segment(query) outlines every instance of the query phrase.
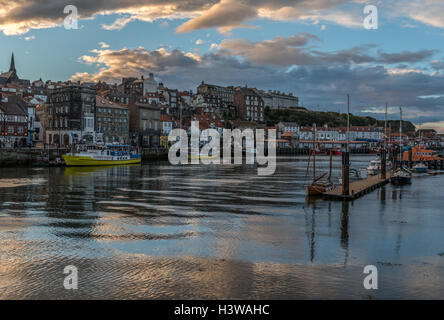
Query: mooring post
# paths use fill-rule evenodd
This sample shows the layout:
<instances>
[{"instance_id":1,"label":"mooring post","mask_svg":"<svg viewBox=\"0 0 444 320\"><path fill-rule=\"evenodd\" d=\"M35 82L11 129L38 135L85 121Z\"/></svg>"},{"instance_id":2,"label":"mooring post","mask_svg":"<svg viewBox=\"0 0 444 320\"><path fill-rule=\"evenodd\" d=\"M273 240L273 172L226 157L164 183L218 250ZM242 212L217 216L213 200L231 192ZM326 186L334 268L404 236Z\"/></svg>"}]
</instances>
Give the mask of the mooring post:
<instances>
[{"instance_id":1,"label":"mooring post","mask_svg":"<svg viewBox=\"0 0 444 320\"><path fill-rule=\"evenodd\" d=\"M342 195L347 196L349 196L349 154L350 156L349 152L343 152L342 157L342 173L343 191Z\"/></svg>"},{"instance_id":2,"label":"mooring post","mask_svg":"<svg viewBox=\"0 0 444 320\"><path fill-rule=\"evenodd\" d=\"M396 159L394 150L391 150L390 154L391 153L392 169L392 173L394 173L396 171L397 167L397 159Z\"/></svg>"},{"instance_id":3,"label":"mooring post","mask_svg":"<svg viewBox=\"0 0 444 320\"><path fill-rule=\"evenodd\" d=\"M408 152L408 166L411 170L413 166L413 152L411 148L410 148Z\"/></svg>"},{"instance_id":4,"label":"mooring post","mask_svg":"<svg viewBox=\"0 0 444 320\"><path fill-rule=\"evenodd\" d=\"M444 170L444 161L442 160L440 160L440 170Z\"/></svg>"},{"instance_id":5,"label":"mooring post","mask_svg":"<svg viewBox=\"0 0 444 320\"><path fill-rule=\"evenodd\" d=\"M385 149L382 149L381 152L381 179L385 180L387 178L386 175L386 158L387 154Z\"/></svg>"}]
</instances>

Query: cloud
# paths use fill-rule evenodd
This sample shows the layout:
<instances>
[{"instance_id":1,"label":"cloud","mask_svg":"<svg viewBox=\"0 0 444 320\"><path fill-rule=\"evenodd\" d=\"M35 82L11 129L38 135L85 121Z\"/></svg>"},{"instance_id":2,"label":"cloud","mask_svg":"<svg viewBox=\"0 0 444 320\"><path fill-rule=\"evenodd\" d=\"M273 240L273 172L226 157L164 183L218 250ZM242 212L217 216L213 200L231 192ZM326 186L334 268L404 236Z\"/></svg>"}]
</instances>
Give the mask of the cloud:
<instances>
[{"instance_id":1,"label":"cloud","mask_svg":"<svg viewBox=\"0 0 444 320\"><path fill-rule=\"evenodd\" d=\"M322 65L335 63L352 64L375 63L389 64L408 63L418 63L432 57L438 52L434 50L423 50L415 52L406 51L399 53L387 53L381 50L374 52L377 46L373 45L361 45L348 49L331 52L323 52L310 47L305 46L313 41L321 41L318 37L308 33L301 33L290 37L277 37L271 40L267 40L258 42L253 42L245 39L225 40L219 46L221 54L239 56L244 58L251 62L259 64L275 66L310 65Z\"/></svg>"},{"instance_id":2,"label":"cloud","mask_svg":"<svg viewBox=\"0 0 444 320\"><path fill-rule=\"evenodd\" d=\"M112 15L117 16L116 20L110 24L102 25L105 30L120 30L133 21L138 21L152 22L160 19L164 20L183 19L188 20L177 28L177 33L183 33L201 29L216 28L221 32L226 33L236 28L251 27L251 21L261 19L309 23L313 24L330 23L348 27L358 28L362 27L363 14L362 10L367 1L363 0L186 0L182 1L172 0L73 0L69 3L78 7L79 19L93 19L99 15ZM7 35L23 34L32 29L54 28L62 24L65 16L62 11L66 5L66 1L58 0L0 0L0 29ZM378 4L378 8L387 12L387 18L407 18L413 21L439 28L444 28L444 3L440 0L405 0L401 6L396 0L387 0Z\"/></svg>"},{"instance_id":3,"label":"cloud","mask_svg":"<svg viewBox=\"0 0 444 320\"><path fill-rule=\"evenodd\" d=\"M99 44L101 48L109 48L110 46L104 42L100 42L97 44Z\"/></svg>"},{"instance_id":4,"label":"cloud","mask_svg":"<svg viewBox=\"0 0 444 320\"><path fill-rule=\"evenodd\" d=\"M92 81L104 80L114 82L123 77L132 76L140 76L148 71L155 72L160 74L172 72L178 69L184 69L196 66L200 63L200 57L192 53L188 53L177 50L168 51L163 48L157 50L149 51L142 47L135 49L124 48L120 50L98 49L92 50L93 55L85 55L79 58L79 61L86 64L98 66L99 70L96 74L78 73L73 76L71 80L83 80L88 79Z\"/></svg>"},{"instance_id":5,"label":"cloud","mask_svg":"<svg viewBox=\"0 0 444 320\"><path fill-rule=\"evenodd\" d=\"M177 32L184 33L200 29L209 28L221 28L220 30L224 33L232 29L246 26L242 22L258 17L258 13L257 9L247 1L237 0L222 0L213 6L207 11L198 17L186 22L177 28Z\"/></svg>"},{"instance_id":6,"label":"cloud","mask_svg":"<svg viewBox=\"0 0 444 320\"><path fill-rule=\"evenodd\" d=\"M408 1L401 6L400 7L398 3L398 9L400 13L410 18L415 21L431 26L439 28L444 28L444 2L440 0L415 0L413 1Z\"/></svg>"},{"instance_id":7,"label":"cloud","mask_svg":"<svg viewBox=\"0 0 444 320\"><path fill-rule=\"evenodd\" d=\"M428 73L425 67L421 69L411 67L410 62L420 61L429 57L432 53L403 52L395 54L387 54L377 50L376 46L365 46L343 50L331 53L312 50L309 45L320 40L308 34L299 34L289 38L278 37L266 43L275 48L290 48L290 55L286 52L274 52L281 59L287 59L286 63L279 63L266 53L269 48L265 48L263 55L265 59L251 53L247 46L253 51L263 48L252 43L239 45L234 39L231 47L222 44L209 53L199 55L195 53L163 48L151 51L141 47L134 49L124 48L120 50L100 49L92 50L91 54L80 57L80 61L96 67L96 73L79 73L73 76L71 80L119 82L122 77L143 75L153 72L168 86L185 90L193 89L202 81L223 85L248 86L264 89L276 89L293 93L301 98L307 107L320 105L325 110L345 112L345 95L351 93L353 113L381 117L380 109L387 103L391 106L404 106L406 119L418 122L444 121L444 97L443 93L444 73ZM298 50L307 50L302 58ZM410 61L405 64L390 65L402 61ZM292 48L296 50L296 58L292 56ZM300 63L288 68L287 64ZM327 58L328 64L321 59Z\"/></svg>"},{"instance_id":8,"label":"cloud","mask_svg":"<svg viewBox=\"0 0 444 320\"><path fill-rule=\"evenodd\" d=\"M427 122L417 126L418 129L434 129L438 132L440 133L444 133L444 121L435 121L433 122Z\"/></svg>"},{"instance_id":9,"label":"cloud","mask_svg":"<svg viewBox=\"0 0 444 320\"><path fill-rule=\"evenodd\" d=\"M122 15L113 24L103 26L109 30L115 30L123 27L128 23L134 20L138 20L150 22L161 18L174 19L193 18L199 15L202 11L211 7L218 0L192 0L184 1L162 0L97 0L93 1L85 0L72 0L69 4L76 6L78 10L79 19L91 19L98 15ZM62 11L67 4L65 0L48 0L44 1L36 0L0 0L0 29L7 35L23 34L32 29L54 28L61 25L66 15Z\"/></svg>"}]
</instances>

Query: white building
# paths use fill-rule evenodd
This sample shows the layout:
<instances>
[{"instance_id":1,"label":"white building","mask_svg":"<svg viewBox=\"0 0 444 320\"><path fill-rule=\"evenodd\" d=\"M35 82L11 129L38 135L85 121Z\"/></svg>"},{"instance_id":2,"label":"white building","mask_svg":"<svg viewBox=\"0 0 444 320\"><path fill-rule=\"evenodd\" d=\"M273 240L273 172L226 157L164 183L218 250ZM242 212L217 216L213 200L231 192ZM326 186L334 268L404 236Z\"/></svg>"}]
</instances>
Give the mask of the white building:
<instances>
[{"instance_id":1,"label":"white building","mask_svg":"<svg viewBox=\"0 0 444 320\"><path fill-rule=\"evenodd\" d=\"M371 142L374 141L378 141L383 140L383 136L384 128L372 127L366 126L368 127L351 127L350 130L350 140L352 141L356 141L367 140Z\"/></svg>"},{"instance_id":2,"label":"white building","mask_svg":"<svg viewBox=\"0 0 444 320\"><path fill-rule=\"evenodd\" d=\"M152 73L150 73L148 79L143 79L143 93L144 97L147 93L157 93L158 84L154 78L154 74Z\"/></svg>"},{"instance_id":3,"label":"white building","mask_svg":"<svg viewBox=\"0 0 444 320\"><path fill-rule=\"evenodd\" d=\"M166 115L161 115L160 121L161 125L162 135L164 136L168 136L173 129L173 120L169 117Z\"/></svg>"}]
</instances>

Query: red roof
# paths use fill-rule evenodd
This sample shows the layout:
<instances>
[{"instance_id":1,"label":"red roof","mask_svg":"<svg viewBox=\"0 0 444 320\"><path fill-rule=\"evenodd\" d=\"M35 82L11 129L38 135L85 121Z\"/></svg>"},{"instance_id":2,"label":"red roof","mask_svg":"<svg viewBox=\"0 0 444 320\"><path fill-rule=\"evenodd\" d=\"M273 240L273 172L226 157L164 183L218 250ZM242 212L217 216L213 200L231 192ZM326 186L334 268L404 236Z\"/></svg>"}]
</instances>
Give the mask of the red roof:
<instances>
[{"instance_id":1,"label":"red roof","mask_svg":"<svg viewBox=\"0 0 444 320\"><path fill-rule=\"evenodd\" d=\"M296 134L293 132L286 132L282 134L281 137L282 138L290 137L288 138L290 138L294 136Z\"/></svg>"},{"instance_id":2,"label":"red roof","mask_svg":"<svg viewBox=\"0 0 444 320\"><path fill-rule=\"evenodd\" d=\"M162 114L161 113L160 120L162 122L172 122L172 120L168 115Z\"/></svg>"}]
</instances>

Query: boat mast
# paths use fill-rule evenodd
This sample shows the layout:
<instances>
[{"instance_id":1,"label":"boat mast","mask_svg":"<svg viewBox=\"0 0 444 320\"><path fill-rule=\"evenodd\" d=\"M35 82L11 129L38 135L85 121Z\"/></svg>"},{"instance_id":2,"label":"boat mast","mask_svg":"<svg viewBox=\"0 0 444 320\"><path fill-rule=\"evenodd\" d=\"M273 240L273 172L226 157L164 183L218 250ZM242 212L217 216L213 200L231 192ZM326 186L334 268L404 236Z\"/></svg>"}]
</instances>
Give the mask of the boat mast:
<instances>
[{"instance_id":1,"label":"boat mast","mask_svg":"<svg viewBox=\"0 0 444 320\"><path fill-rule=\"evenodd\" d=\"M316 149L316 142L315 144L316 138L316 124L313 124L313 181L317 180L316 179L316 152L315 147Z\"/></svg>"},{"instance_id":2,"label":"boat mast","mask_svg":"<svg viewBox=\"0 0 444 320\"><path fill-rule=\"evenodd\" d=\"M400 107L400 120L399 139L400 156L400 166L402 167L403 154L402 151L402 107Z\"/></svg>"},{"instance_id":3,"label":"boat mast","mask_svg":"<svg viewBox=\"0 0 444 320\"><path fill-rule=\"evenodd\" d=\"M330 150L330 160L329 175L328 179L329 181L331 180L332 172L332 164L333 152L334 151Z\"/></svg>"},{"instance_id":4,"label":"boat mast","mask_svg":"<svg viewBox=\"0 0 444 320\"><path fill-rule=\"evenodd\" d=\"M351 95L347 94L347 145L346 150L348 154L349 150L350 136L349 130L350 132L350 96Z\"/></svg>"},{"instance_id":5,"label":"boat mast","mask_svg":"<svg viewBox=\"0 0 444 320\"><path fill-rule=\"evenodd\" d=\"M388 105L386 102L385 111L385 120L384 135L385 135L384 140L384 149L387 150L387 121L388 109Z\"/></svg>"}]
</instances>

